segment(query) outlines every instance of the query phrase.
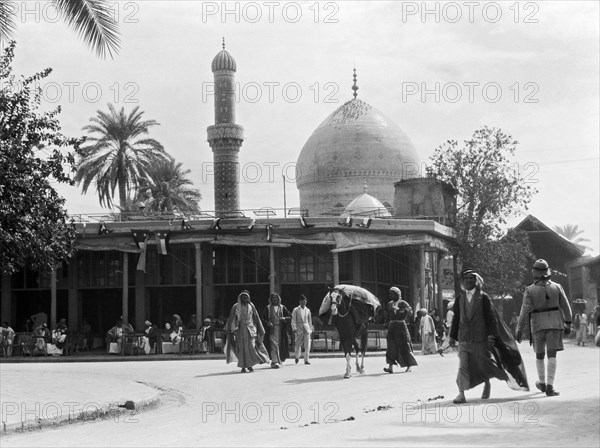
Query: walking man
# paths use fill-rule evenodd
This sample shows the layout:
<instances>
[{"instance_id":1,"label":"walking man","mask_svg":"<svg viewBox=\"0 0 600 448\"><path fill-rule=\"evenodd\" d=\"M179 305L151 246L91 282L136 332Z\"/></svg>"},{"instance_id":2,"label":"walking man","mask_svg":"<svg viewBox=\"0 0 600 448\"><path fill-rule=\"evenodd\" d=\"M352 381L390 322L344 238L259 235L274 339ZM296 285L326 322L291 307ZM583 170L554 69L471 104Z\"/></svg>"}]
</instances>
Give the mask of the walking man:
<instances>
[{"instance_id":1,"label":"walking man","mask_svg":"<svg viewBox=\"0 0 600 448\"><path fill-rule=\"evenodd\" d=\"M491 386L489 380L493 377L506 381L508 378L505 371L492 360L490 351L495 345L498 335L498 326L490 297L482 290L483 280L475 269L464 269L461 275L461 285L462 291L454 305L454 316L450 333L449 344L453 347L458 340L459 369L456 382L459 390L459 395L452 401L456 404L466 403L464 391L475 387L483 382L484 386L481 398L486 399L490 398Z\"/></svg>"},{"instance_id":2,"label":"walking man","mask_svg":"<svg viewBox=\"0 0 600 448\"><path fill-rule=\"evenodd\" d=\"M534 263L532 271L534 283L526 287L515 339L520 343L522 336L522 332L528 322L530 327L530 341L536 354L536 365L539 381L535 383L537 388L548 396L555 396L560 394L553 387L557 366L557 352L564 349L562 337L563 329L566 336L571 332L572 311L566 295L561 285L550 280L551 272L548 264L544 259L539 259ZM545 353L548 359L547 369L544 361Z\"/></svg>"},{"instance_id":3,"label":"walking man","mask_svg":"<svg viewBox=\"0 0 600 448\"><path fill-rule=\"evenodd\" d=\"M311 313L310 309L306 307L307 299L302 293L300 296L299 305L292 311L292 328L295 334L295 363L298 363L301 354L302 346L304 344L304 363L308 365L309 363L309 354L311 346L311 334L313 330Z\"/></svg>"},{"instance_id":4,"label":"walking man","mask_svg":"<svg viewBox=\"0 0 600 448\"><path fill-rule=\"evenodd\" d=\"M257 364L262 364L268 362L268 355L263 343L265 331L257 311L250 298L250 294L247 290L243 290L238 296L237 303L233 305L225 327L227 337L224 351L226 355L226 363L237 361L237 365L241 368L241 373L254 372L253 367Z\"/></svg>"},{"instance_id":5,"label":"walking man","mask_svg":"<svg viewBox=\"0 0 600 448\"><path fill-rule=\"evenodd\" d=\"M289 349L287 336L289 323L291 319L291 314L287 308L281 303L281 297L275 293L270 294L270 303L265 309L262 314L263 324L265 328L265 335L264 344L270 356L272 368L279 368L289 356Z\"/></svg>"}]
</instances>

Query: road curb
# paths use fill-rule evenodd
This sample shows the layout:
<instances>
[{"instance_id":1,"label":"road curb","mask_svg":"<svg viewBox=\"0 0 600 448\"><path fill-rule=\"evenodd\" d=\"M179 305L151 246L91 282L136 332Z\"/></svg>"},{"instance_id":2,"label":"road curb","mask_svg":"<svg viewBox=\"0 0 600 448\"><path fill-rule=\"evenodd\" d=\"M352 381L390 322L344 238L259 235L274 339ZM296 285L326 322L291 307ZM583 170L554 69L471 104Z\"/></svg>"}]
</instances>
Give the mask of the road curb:
<instances>
[{"instance_id":1,"label":"road curb","mask_svg":"<svg viewBox=\"0 0 600 448\"><path fill-rule=\"evenodd\" d=\"M67 363L80 362L84 363L91 362L140 362L163 361L170 361L193 360L197 361L210 360L225 360L224 354L202 355L180 355L176 354L127 356L98 354L94 355L77 356L77 355L54 357L41 357L37 358L21 357L6 357L0 358L0 364L39 363ZM344 353L339 352L310 352L311 359L328 358L345 358ZM365 357L378 357L385 356L385 351L373 351L365 353ZM291 357L293 358L293 352Z\"/></svg>"},{"instance_id":2,"label":"road curb","mask_svg":"<svg viewBox=\"0 0 600 448\"><path fill-rule=\"evenodd\" d=\"M32 410L26 409L25 417L32 414L33 418L23 420L18 423L11 423L1 422L2 427L0 433L4 435L44 429L45 428L55 428L70 424L100 420L114 419L116 421L135 422L134 415L139 412L159 405L160 392L152 390L147 397L134 400L123 400L116 402L103 403L91 402L84 404L81 409L71 409L72 405L64 410L56 403L47 404L44 408L40 408L39 404ZM44 419L43 415L51 410L44 410L51 405L52 411L59 411ZM66 402L62 404L74 405L75 403Z\"/></svg>"}]
</instances>

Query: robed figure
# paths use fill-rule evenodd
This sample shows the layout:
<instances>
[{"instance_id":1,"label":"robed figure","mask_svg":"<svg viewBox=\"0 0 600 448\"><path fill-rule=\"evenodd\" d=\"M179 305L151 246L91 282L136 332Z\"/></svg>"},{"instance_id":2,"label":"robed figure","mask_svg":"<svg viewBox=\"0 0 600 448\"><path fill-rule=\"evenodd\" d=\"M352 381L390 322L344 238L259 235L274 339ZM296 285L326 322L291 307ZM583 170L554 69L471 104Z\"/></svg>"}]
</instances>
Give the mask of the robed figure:
<instances>
[{"instance_id":1,"label":"robed figure","mask_svg":"<svg viewBox=\"0 0 600 448\"><path fill-rule=\"evenodd\" d=\"M270 303L264 310L261 316L265 327L265 333L264 344L270 356L272 368L278 368L289 356L289 349L288 336L291 320L291 312L281 303L281 299L278 294L274 293L270 296Z\"/></svg>"},{"instance_id":2,"label":"robed figure","mask_svg":"<svg viewBox=\"0 0 600 448\"><path fill-rule=\"evenodd\" d=\"M227 337L225 347L226 362L229 363L236 361L242 372L253 371L253 366L257 364L262 364L268 361L268 355L263 343L265 331L255 306L250 300L250 295L248 291L244 290L238 296L237 303L233 305L225 329Z\"/></svg>"},{"instance_id":3,"label":"robed figure","mask_svg":"<svg viewBox=\"0 0 600 448\"><path fill-rule=\"evenodd\" d=\"M515 341L510 331L492 304L489 296L482 289L484 280L474 269L468 268L463 270L461 277L461 293L454 304L454 316L450 333L450 345L454 345L458 341L459 368L457 379L459 394L454 400L455 404L466 403L464 391L475 387L484 382L483 399L490 398L491 386L489 380L494 377L507 382L512 389L529 391L527 379L523 362Z\"/></svg>"}]
</instances>

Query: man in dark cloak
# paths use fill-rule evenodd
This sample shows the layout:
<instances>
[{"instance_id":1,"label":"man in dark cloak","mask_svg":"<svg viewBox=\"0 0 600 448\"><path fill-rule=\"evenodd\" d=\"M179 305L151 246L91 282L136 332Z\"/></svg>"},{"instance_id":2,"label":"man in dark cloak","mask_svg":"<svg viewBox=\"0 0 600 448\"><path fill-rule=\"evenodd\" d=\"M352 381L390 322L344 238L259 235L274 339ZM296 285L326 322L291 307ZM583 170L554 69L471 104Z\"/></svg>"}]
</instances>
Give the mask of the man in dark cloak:
<instances>
[{"instance_id":1,"label":"man in dark cloak","mask_svg":"<svg viewBox=\"0 0 600 448\"><path fill-rule=\"evenodd\" d=\"M522 360L515 341L510 331L492 304L489 296L482 290L483 280L474 268L464 269L461 275L461 285L462 291L454 304L454 317L450 333L450 345L453 346L458 340L459 369L457 377L457 382L459 393L454 400L455 404L466 403L464 391L485 383L481 399L489 399L491 390L490 379L494 377L507 382L510 387L517 390L529 390L525 371Z\"/></svg>"}]
</instances>

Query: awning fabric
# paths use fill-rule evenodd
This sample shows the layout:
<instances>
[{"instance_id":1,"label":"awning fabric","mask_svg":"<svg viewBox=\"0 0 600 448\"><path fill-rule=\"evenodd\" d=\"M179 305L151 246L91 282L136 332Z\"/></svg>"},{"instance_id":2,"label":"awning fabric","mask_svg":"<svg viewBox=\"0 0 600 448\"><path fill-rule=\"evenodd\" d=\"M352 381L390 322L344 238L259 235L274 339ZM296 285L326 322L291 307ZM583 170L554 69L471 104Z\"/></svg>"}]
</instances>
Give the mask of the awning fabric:
<instances>
[{"instance_id":1,"label":"awning fabric","mask_svg":"<svg viewBox=\"0 0 600 448\"><path fill-rule=\"evenodd\" d=\"M141 253L142 251L136 244L131 236L112 236L100 236L102 237L91 236L83 238L78 238L75 243L75 247L79 250L96 251L118 251L136 253Z\"/></svg>"},{"instance_id":2,"label":"awning fabric","mask_svg":"<svg viewBox=\"0 0 600 448\"><path fill-rule=\"evenodd\" d=\"M353 250L374 249L425 244L433 248L443 251L449 251L448 245L442 240L428 234L422 233L395 235L356 233L346 233L338 232L333 234L335 239L336 247L331 251L339 253Z\"/></svg>"},{"instance_id":3,"label":"awning fabric","mask_svg":"<svg viewBox=\"0 0 600 448\"><path fill-rule=\"evenodd\" d=\"M449 251L449 247L444 240L423 232L396 235L390 234L359 232L320 232L311 234L297 235L279 233L273 233L271 242L267 241L265 230L256 229L243 234L230 234L196 235L189 233L170 236L169 245L180 244L209 243L213 245L279 247L289 247L293 245L325 245L332 246L332 252L344 252L353 250L374 249L425 244L431 248L443 251ZM141 252L131 236L120 235L100 236L91 235L76 240L76 246L77 250L100 251L107 251L112 250L135 253ZM148 241L149 246L157 244L153 238Z\"/></svg>"}]
</instances>

